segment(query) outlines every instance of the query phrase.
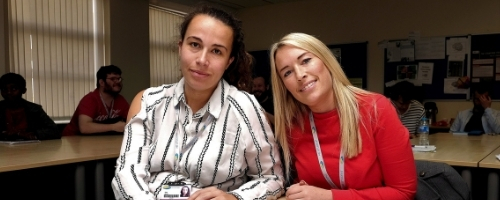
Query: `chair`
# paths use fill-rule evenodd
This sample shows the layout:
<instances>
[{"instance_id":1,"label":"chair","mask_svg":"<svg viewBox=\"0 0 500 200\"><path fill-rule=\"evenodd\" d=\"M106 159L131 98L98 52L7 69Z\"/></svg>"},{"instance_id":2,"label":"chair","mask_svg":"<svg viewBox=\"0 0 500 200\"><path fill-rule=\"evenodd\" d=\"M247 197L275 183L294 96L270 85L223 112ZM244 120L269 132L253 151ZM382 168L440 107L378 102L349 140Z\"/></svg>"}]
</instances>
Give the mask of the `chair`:
<instances>
[{"instance_id":1,"label":"chair","mask_svg":"<svg viewBox=\"0 0 500 200\"><path fill-rule=\"evenodd\" d=\"M61 135L63 131L67 125L67 123L59 123L61 124L56 124L57 128L60 134L61 132Z\"/></svg>"},{"instance_id":2,"label":"chair","mask_svg":"<svg viewBox=\"0 0 500 200\"><path fill-rule=\"evenodd\" d=\"M417 187L416 200L471 200L471 193L469 188L466 182L454 168L445 163L434 162L426 161L415 161L417 173L417 179L418 183Z\"/></svg>"}]
</instances>

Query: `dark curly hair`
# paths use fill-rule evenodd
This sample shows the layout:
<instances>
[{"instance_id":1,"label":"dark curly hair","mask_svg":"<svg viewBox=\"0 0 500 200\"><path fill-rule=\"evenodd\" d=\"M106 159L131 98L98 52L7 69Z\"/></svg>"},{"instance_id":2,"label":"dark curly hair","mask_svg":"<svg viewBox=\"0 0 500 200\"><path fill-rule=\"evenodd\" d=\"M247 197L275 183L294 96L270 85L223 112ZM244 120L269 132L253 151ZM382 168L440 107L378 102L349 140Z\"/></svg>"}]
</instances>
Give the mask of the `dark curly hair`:
<instances>
[{"instance_id":1,"label":"dark curly hair","mask_svg":"<svg viewBox=\"0 0 500 200\"><path fill-rule=\"evenodd\" d=\"M489 93L490 96L492 92L491 88L492 84L491 82L481 81L481 82L474 84L472 87L473 92L472 95L473 96L476 91L478 94L482 94Z\"/></svg>"},{"instance_id":2,"label":"dark curly hair","mask_svg":"<svg viewBox=\"0 0 500 200\"><path fill-rule=\"evenodd\" d=\"M100 87L99 83L99 79L100 80L106 81L107 75L110 74L116 74L121 75L122 73L121 69L118 67L114 65L109 65L107 66L101 66L97 72L96 75L97 80L96 83L96 87L98 88Z\"/></svg>"},{"instance_id":3,"label":"dark curly hair","mask_svg":"<svg viewBox=\"0 0 500 200\"><path fill-rule=\"evenodd\" d=\"M252 60L249 54L245 51L244 36L242 28L242 22L231 14L221 9L207 5L202 5L197 7L191 12L185 16L184 20L180 26L180 39L183 41L188 27L194 17L198 15L203 14L210 16L222 22L231 28L233 32L232 50L230 56L235 58L223 75L223 79L227 81L231 85L235 86L239 89L247 92L251 90L251 81L252 83L251 72Z\"/></svg>"},{"instance_id":4,"label":"dark curly hair","mask_svg":"<svg viewBox=\"0 0 500 200\"><path fill-rule=\"evenodd\" d=\"M391 91L389 96L391 100L397 101L399 98L400 97L402 98L403 102L408 102L414 99L415 95L414 94L416 93L414 84L407 81L402 81L397 83L389 89Z\"/></svg>"},{"instance_id":5,"label":"dark curly hair","mask_svg":"<svg viewBox=\"0 0 500 200\"><path fill-rule=\"evenodd\" d=\"M26 81L24 77L22 75L10 72L5 74L0 77L0 88L4 89L5 88L6 88L8 84L13 84L19 89L25 89L26 87Z\"/></svg>"}]
</instances>

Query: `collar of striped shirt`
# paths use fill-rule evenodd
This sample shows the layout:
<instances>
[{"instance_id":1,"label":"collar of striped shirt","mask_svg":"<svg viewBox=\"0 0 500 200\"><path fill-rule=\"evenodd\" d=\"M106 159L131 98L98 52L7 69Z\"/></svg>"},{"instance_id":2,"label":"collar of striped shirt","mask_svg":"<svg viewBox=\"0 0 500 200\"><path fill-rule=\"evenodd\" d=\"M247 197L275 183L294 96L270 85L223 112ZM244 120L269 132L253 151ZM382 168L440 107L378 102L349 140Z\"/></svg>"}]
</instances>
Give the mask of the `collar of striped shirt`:
<instances>
[{"instance_id":1,"label":"collar of striped shirt","mask_svg":"<svg viewBox=\"0 0 500 200\"><path fill-rule=\"evenodd\" d=\"M221 79L217 87L214 91L208 102L198 111L192 116L195 118L200 116L204 116L208 112L217 119L219 118L224 103L227 103L227 99L229 91L230 86L225 80ZM176 84L174 92L176 94L173 102L176 107L181 101L184 105L188 105L187 104L184 94L184 77Z\"/></svg>"}]
</instances>

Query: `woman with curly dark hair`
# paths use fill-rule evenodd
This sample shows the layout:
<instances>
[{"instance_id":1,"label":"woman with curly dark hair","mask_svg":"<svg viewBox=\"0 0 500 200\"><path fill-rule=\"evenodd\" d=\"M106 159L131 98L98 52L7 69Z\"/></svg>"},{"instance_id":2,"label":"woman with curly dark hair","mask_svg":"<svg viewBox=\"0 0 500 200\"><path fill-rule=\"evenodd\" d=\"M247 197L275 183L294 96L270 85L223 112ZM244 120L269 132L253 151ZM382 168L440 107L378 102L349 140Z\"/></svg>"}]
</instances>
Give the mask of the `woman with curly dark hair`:
<instances>
[{"instance_id":1,"label":"woman with curly dark hair","mask_svg":"<svg viewBox=\"0 0 500 200\"><path fill-rule=\"evenodd\" d=\"M178 44L183 78L178 83L149 88L136 96L131 105L125 130L121 152L117 162L116 173L112 184L116 199L153 199L178 196L178 189L174 195L172 188L191 185L191 199L275 199L283 194L283 177L278 146L263 111L254 96L237 89L249 87L251 79L249 55L245 52L241 22L229 14L219 9L207 6L198 8L187 16L181 26L181 37Z\"/></svg>"}]
</instances>

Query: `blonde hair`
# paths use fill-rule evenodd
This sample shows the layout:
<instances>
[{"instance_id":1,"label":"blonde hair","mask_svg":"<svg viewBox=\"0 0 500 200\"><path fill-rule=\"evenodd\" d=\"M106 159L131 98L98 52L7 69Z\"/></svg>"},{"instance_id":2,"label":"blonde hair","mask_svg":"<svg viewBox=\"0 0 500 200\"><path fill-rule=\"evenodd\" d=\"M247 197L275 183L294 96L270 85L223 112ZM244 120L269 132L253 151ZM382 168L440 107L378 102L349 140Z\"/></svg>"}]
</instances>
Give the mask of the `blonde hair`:
<instances>
[{"instance_id":1,"label":"blonde hair","mask_svg":"<svg viewBox=\"0 0 500 200\"><path fill-rule=\"evenodd\" d=\"M362 150L362 144L359 127L360 118L358 105L357 96L370 94L371 93L353 86L349 81L335 57L326 45L316 38L312 36L302 33L290 33L271 46L270 54L271 72L271 80L274 100L275 118L275 131L283 151L286 176L290 177L291 156L287 137L295 123L304 130L304 114L309 113L309 108L294 98L287 90L277 71L275 60L276 53L282 46L293 46L304 50L313 54L323 62L332 77L332 88L334 92L334 103L338 112L340 123L341 147L347 158L352 158L358 155Z\"/></svg>"}]
</instances>

